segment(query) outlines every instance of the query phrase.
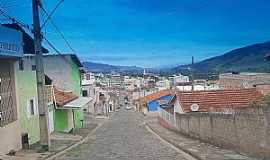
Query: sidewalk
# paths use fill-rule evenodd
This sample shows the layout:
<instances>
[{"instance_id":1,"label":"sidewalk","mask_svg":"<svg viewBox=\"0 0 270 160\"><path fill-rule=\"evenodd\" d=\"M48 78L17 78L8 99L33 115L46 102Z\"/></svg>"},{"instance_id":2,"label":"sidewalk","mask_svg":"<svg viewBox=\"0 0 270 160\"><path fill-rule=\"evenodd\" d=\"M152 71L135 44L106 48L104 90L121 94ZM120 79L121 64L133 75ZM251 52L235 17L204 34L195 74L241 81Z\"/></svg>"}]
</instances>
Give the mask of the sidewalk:
<instances>
[{"instance_id":1,"label":"sidewalk","mask_svg":"<svg viewBox=\"0 0 270 160\"><path fill-rule=\"evenodd\" d=\"M165 128L158 123L157 118L148 118L147 121L146 125L151 129L157 134L168 142L172 144L176 147L191 155L196 158L200 160L259 160L259 159L248 157L244 155L241 155L233 151L228 150L217 147L210 144L204 143L198 140L193 139L176 132Z\"/></svg>"},{"instance_id":2,"label":"sidewalk","mask_svg":"<svg viewBox=\"0 0 270 160\"><path fill-rule=\"evenodd\" d=\"M16 152L15 156L1 155L0 156L0 160L40 160L48 158L58 153L59 152L64 150L69 147L74 145L74 144L78 143L82 140L98 126L98 124L103 123L104 120L99 120L95 119L92 115L86 114L85 115L85 120L83 128L75 129L73 133L67 134L69 133L53 133L51 136L51 150L52 151L48 152L39 153L39 147L33 146L28 150L24 150L24 149L17 152Z\"/></svg>"}]
</instances>

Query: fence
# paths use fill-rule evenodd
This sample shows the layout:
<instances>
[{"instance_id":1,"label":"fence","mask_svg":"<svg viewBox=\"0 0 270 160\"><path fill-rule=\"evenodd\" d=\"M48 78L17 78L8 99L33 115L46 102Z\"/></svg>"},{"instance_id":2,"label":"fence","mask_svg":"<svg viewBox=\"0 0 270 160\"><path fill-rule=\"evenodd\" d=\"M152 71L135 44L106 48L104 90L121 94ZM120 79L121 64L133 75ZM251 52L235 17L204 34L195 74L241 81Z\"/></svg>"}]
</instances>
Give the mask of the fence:
<instances>
[{"instance_id":1,"label":"fence","mask_svg":"<svg viewBox=\"0 0 270 160\"><path fill-rule=\"evenodd\" d=\"M160 112L160 118L167 122L172 127L176 130L182 133L222 147L233 149L239 152L243 152L251 155L263 157L270 157L270 107L255 107L255 108L244 110L235 110L235 112L230 114L224 113L200 113L178 114L173 115L161 109Z\"/></svg>"},{"instance_id":2,"label":"fence","mask_svg":"<svg viewBox=\"0 0 270 160\"><path fill-rule=\"evenodd\" d=\"M159 114L161 118L169 124L172 126L170 127L175 127L175 120L174 115L173 115L170 113L159 107L158 106L159 112Z\"/></svg>"}]
</instances>

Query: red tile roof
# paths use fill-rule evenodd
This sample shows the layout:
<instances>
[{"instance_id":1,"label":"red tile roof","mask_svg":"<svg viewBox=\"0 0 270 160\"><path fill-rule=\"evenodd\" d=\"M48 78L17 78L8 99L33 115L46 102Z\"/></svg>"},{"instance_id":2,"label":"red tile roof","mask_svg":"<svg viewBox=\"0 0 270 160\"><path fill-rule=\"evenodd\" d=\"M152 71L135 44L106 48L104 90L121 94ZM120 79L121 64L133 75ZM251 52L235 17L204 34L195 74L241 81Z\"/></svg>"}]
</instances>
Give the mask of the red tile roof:
<instances>
[{"instance_id":1,"label":"red tile roof","mask_svg":"<svg viewBox=\"0 0 270 160\"><path fill-rule=\"evenodd\" d=\"M246 89L230 90L225 90L203 91L196 91L178 92L177 91L176 96L184 112L191 112L190 108L192 104L198 104L199 106L199 111L204 112L208 112L211 108L215 109L230 108L244 108L249 106L251 102L255 102L259 103L263 100L263 95L254 88L250 89Z\"/></svg>"},{"instance_id":2,"label":"red tile roof","mask_svg":"<svg viewBox=\"0 0 270 160\"><path fill-rule=\"evenodd\" d=\"M54 91L56 103L59 107L63 106L68 103L78 98L79 97L75 95L71 92L67 92L61 91L57 89L54 86Z\"/></svg>"},{"instance_id":3,"label":"red tile roof","mask_svg":"<svg viewBox=\"0 0 270 160\"><path fill-rule=\"evenodd\" d=\"M161 97L166 96L172 94L172 91L168 90L162 90L157 92L156 92L152 94L146 96L142 98L142 101L146 103L157 99Z\"/></svg>"}]
</instances>

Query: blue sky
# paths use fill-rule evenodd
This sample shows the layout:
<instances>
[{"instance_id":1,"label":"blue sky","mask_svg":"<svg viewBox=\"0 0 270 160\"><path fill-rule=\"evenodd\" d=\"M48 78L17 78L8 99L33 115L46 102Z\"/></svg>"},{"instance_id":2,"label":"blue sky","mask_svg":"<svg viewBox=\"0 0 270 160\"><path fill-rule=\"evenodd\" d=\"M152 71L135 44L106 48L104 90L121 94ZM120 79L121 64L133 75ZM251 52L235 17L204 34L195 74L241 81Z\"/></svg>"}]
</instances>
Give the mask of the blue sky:
<instances>
[{"instance_id":1,"label":"blue sky","mask_svg":"<svg viewBox=\"0 0 270 160\"><path fill-rule=\"evenodd\" d=\"M269 10L270 0L75 0L65 0L53 16L55 22L63 32L83 62L84 60L120 65L134 65L147 67L151 67L189 63L193 54L197 61L214 56L222 54L229 50L251 44L270 40L270 14ZM0 0L0 5L9 6L13 6L5 8L8 13L31 25L31 0ZM45 36L54 43L57 48L64 53L71 52L51 25L46 26ZM55 0L43 0L45 8L49 11L53 9L57 1Z\"/></svg>"}]
</instances>

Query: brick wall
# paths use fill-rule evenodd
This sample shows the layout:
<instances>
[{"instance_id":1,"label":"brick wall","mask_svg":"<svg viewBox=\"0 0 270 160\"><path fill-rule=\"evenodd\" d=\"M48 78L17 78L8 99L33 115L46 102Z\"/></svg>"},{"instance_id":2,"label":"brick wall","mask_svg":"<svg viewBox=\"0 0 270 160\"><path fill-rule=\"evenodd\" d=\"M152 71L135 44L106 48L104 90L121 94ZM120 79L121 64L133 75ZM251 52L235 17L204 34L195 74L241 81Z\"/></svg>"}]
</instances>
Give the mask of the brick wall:
<instances>
[{"instance_id":1,"label":"brick wall","mask_svg":"<svg viewBox=\"0 0 270 160\"><path fill-rule=\"evenodd\" d=\"M179 114L175 114L175 124L170 124L172 123L163 118L163 126L167 122L166 126L173 126L177 131L213 144L240 152L255 156L264 157L270 157L270 107L258 107L242 110L235 110L234 114L218 113L201 113Z\"/></svg>"}]
</instances>

